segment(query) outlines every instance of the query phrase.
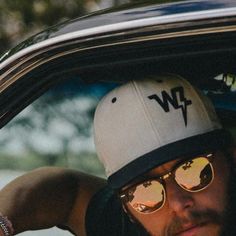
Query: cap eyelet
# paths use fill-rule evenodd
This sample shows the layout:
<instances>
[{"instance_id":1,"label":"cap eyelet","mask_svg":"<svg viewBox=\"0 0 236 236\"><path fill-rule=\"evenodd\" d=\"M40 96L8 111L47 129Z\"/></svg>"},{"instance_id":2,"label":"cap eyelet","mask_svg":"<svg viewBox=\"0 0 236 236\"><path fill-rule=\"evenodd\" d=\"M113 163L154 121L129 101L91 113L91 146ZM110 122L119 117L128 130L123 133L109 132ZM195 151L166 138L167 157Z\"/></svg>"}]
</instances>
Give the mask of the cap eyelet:
<instances>
[{"instance_id":1,"label":"cap eyelet","mask_svg":"<svg viewBox=\"0 0 236 236\"><path fill-rule=\"evenodd\" d=\"M112 100L112 103L114 103L118 100L117 99L115 96Z\"/></svg>"}]
</instances>

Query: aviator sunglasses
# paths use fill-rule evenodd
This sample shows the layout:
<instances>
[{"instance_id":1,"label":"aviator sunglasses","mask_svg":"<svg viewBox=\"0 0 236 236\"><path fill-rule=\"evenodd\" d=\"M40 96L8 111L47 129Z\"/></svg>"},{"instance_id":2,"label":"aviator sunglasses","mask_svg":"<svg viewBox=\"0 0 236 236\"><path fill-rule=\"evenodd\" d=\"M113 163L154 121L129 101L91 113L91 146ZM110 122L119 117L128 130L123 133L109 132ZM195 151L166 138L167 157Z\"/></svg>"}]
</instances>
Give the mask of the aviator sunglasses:
<instances>
[{"instance_id":1,"label":"aviator sunglasses","mask_svg":"<svg viewBox=\"0 0 236 236\"><path fill-rule=\"evenodd\" d=\"M199 156L189 159L177 164L173 169L166 174L150 179L137 183L129 187L125 190L120 193L120 197L122 201L126 206L128 205L135 210L140 213L148 214L157 211L161 209L165 203L166 199L166 193L164 185L165 180L171 177L174 178L175 182L183 189L189 192L198 192L203 190L209 186L212 182L214 178L214 172L212 164L213 154L208 154Z\"/></svg>"}]
</instances>

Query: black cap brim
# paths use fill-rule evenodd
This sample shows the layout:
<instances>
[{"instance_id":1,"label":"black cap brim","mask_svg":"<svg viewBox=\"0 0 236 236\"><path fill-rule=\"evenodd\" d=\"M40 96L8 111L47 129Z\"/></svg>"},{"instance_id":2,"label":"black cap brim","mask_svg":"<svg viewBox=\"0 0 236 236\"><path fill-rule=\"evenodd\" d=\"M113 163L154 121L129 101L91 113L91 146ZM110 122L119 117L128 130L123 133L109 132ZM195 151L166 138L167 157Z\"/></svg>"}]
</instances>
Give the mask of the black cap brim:
<instances>
[{"instance_id":1,"label":"black cap brim","mask_svg":"<svg viewBox=\"0 0 236 236\"><path fill-rule=\"evenodd\" d=\"M206 133L194 136L169 144L157 149L150 152L136 159L119 170L113 174L108 178L108 183L111 187L115 189L119 189L127 184L139 176L149 171L154 168L174 159L186 157L196 155L210 151L220 150L228 147L233 144L233 140L231 135L226 130L220 129Z\"/></svg>"}]
</instances>

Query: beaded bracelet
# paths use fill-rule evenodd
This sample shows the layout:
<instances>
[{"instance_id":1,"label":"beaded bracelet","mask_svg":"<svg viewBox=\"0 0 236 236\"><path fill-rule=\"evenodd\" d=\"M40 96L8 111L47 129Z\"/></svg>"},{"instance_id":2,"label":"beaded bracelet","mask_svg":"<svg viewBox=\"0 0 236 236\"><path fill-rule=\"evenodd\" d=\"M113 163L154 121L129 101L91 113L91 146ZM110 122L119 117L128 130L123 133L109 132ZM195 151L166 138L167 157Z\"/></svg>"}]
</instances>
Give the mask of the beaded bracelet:
<instances>
[{"instance_id":1,"label":"beaded bracelet","mask_svg":"<svg viewBox=\"0 0 236 236\"><path fill-rule=\"evenodd\" d=\"M4 216L1 215L1 212L0 215L0 228L2 231L4 235L5 236L12 236L14 231L12 225L12 224L8 218Z\"/></svg>"}]
</instances>

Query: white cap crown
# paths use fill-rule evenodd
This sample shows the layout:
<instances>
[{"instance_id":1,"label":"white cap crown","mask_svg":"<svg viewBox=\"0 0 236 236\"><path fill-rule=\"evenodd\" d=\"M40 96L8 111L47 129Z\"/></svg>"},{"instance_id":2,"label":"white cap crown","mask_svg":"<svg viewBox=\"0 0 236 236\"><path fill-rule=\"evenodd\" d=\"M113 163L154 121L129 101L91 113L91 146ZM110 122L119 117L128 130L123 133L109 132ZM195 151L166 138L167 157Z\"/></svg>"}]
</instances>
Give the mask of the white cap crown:
<instances>
[{"instance_id":1,"label":"white cap crown","mask_svg":"<svg viewBox=\"0 0 236 236\"><path fill-rule=\"evenodd\" d=\"M194 136L206 133L214 130L221 129L221 125L218 120L213 106L207 98L196 90L192 85L185 80L179 77L169 76L157 77L159 78L136 81L132 81L115 89L105 96L99 104L96 110L94 122L95 142L98 155L105 167L106 171L108 177L118 172L123 168L149 153L176 142ZM154 158L158 159L158 155Z\"/></svg>"}]
</instances>

